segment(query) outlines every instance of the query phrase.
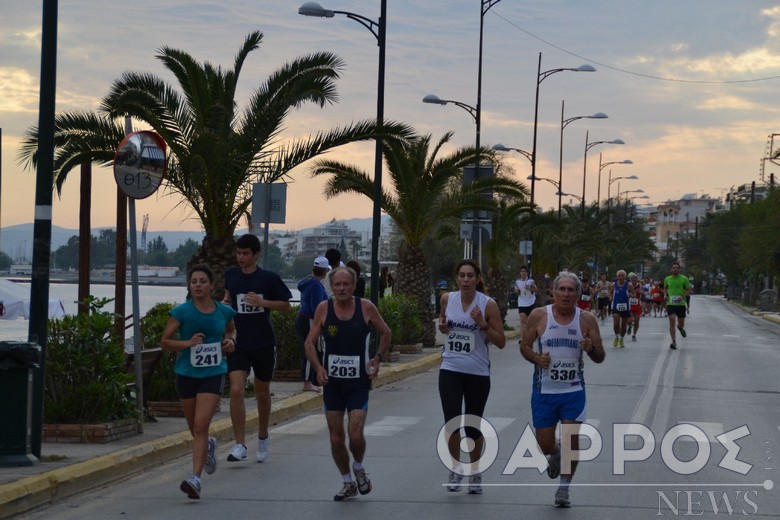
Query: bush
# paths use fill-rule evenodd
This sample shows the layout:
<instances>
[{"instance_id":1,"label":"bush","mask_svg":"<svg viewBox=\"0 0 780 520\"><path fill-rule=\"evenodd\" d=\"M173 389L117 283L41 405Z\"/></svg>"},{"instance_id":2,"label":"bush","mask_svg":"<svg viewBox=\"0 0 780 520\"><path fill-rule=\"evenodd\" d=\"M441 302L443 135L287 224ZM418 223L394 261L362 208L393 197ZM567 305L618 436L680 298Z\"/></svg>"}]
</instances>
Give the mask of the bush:
<instances>
[{"instance_id":1,"label":"bush","mask_svg":"<svg viewBox=\"0 0 780 520\"><path fill-rule=\"evenodd\" d=\"M175 384L175 376L174 369L178 352L164 351L149 382L148 395L144 397L149 401L178 401L178 395ZM175 305L171 303L164 302L154 305L141 320L140 325L144 348L154 348L160 346L161 336L169 317L169 312Z\"/></svg>"},{"instance_id":2,"label":"bush","mask_svg":"<svg viewBox=\"0 0 780 520\"><path fill-rule=\"evenodd\" d=\"M290 310L285 313L277 311L271 312L271 321L277 341L276 350L276 370L299 370L301 365L302 359L297 332L295 326L295 318L298 312L299 306L293 305Z\"/></svg>"},{"instance_id":3,"label":"bush","mask_svg":"<svg viewBox=\"0 0 780 520\"><path fill-rule=\"evenodd\" d=\"M133 382L133 376L126 373L126 358L123 342L114 333L114 314L100 310L111 300L90 298L85 300L89 313L50 320L48 326L44 390L44 422L52 424L73 423L89 424L106 422L137 417L135 401L130 394L128 385Z\"/></svg>"},{"instance_id":4,"label":"bush","mask_svg":"<svg viewBox=\"0 0 780 520\"><path fill-rule=\"evenodd\" d=\"M397 345L414 344L422 341L423 329L418 302L415 298L404 294L394 294L383 297L379 301L378 309L381 315L391 330L392 336L392 345Z\"/></svg>"}]
</instances>

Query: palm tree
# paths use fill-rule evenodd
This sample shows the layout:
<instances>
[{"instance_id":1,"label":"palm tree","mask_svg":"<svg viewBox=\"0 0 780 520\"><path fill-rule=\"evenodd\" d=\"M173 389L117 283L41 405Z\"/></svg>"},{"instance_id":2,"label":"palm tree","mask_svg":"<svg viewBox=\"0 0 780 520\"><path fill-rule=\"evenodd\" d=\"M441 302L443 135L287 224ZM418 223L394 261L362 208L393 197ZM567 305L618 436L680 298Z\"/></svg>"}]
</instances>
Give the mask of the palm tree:
<instances>
[{"instance_id":1,"label":"palm tree","mask_svg":"<svg viewBox=\"0 0 780 520\"><path fill-rule=\"evenodd\" d=\"M514 199L501 198L497 203L497 208L493 215L491 239L483 246L487 268L485 280L487 293L497 302L503 320L505 320L508 310L507 292L509 287L502 267L507 257L516 248L520 238L526 236L526 222L521 218L532 212L531 205L524 199Z\"/></svg>"},{"instance_id":2,"label":"palm tree","mask_svg":"<svg viewBox=\"0 0 780 520\"><path fill-rule=\"evenodd\" d=\"M486 200L483 194L493 191L511 194L521 193L522 189L517 183L501 178L478 181L467 187L462 187L462 168L474 163L476 152L474 148L463 148L443 157L439 157L442 149L454 135L449 131L431 148L431 135L423 136L405 141L390 138L384 142L383 154L394 191L384 190L380 206L393 220L403 238L398 254L394 292L413 295L419 303L425 328L423 342L426 346L434 345L435 339L431 295L432 287L430 269L421 246L440 222L449 217L460 217L464 210L492 208L492 201ZM326 199L342 194L353 193L373 197L373 177L357 167L336 161L321 160L313 164L311 175L332 175L325 187ZM491 150L482 149L480 155L485 162L491 157Z\"/></svg>"},{"instance_id":3,"label":"palm tree","mask_svg":"<svg viewBox=\"0 0 780 520\"><path fill-rule=\"evenodd\" d=\"M208 263L217 274L216 297L221 296L224 269L233 263L234 233L241 220L250 214L252 183L278 181L303 162L337 146L378 136L374 122L364 121L282 144L280 135L286 118L292 110L310 102L323 106L337 101L336 82L345 63L332 53L319 52L297 58L275 70L253 93L246 108L239 112L235 98L239 76L248 54L259 47L263 34L256 30L248 35L235 58L232 69L224 70L209 63L201 63L184 51L163 47L156 56L175 77L178 89L151 73L126 72L114 82L101 104L100 114L74 114L87 133L68 133L68 147L61 140L58 154L63 165L71 164L71 156L103 149L101 143L112 139L114 150L120 141L103 133L104 127L91 127L90 122L100 121L108 124L128 114L162 136L168 146L170 161L165 186L171 194L178 195L202 224L205 234L202 244L188 264ZM382 134L402 138L412 134L407 126L385 121ZM28 133L27 142L37 141L37 129Z\"/></svg>"}]
</instances>

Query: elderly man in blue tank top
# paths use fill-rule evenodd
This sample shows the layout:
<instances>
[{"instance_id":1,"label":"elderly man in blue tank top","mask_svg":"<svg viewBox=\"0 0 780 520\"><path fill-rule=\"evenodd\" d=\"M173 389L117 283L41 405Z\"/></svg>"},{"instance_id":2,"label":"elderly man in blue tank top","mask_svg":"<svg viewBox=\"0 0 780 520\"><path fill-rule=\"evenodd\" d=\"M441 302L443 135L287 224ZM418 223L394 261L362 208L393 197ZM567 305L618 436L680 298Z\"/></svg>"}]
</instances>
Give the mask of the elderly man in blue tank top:
<instances>
[{"instance_id":1,"label":"elderly man in blue tank top","mask_svg":"<svg viewBox=\"0 0 780 520\"><path fill-rule=\"evenodd\" d=\"M307 357L317 373L318 382L323 388L323 402L330 435L331 453L343 480L342 488L334 497L334 501L343 501L361 495L368 494L373 488L363 465L366 443L363 433L367 414L370 380L378 376L380 360L390 346L391 331L371 301L353 296L358 276L351 268L337 267L328 276L334 297L321 303L316 308L310 331L305 343ZM372 327L379 333L378 351L374 357L370 357L368 345L369 332ZM314 345L322 333L325 345L322 362L318 358ZM345 410L348 417L349 452L347 448L344 420ZM350 472L350 451L354 460L352 467L355 479Z\"/></svg>"},{"instance_id":2,"label":"elderly man in blue tank top","mask_svg":"<svg viewBox=\"0 0 780 520\"><path fill-rule=\"evenodd\" d=\"M521 337L520 351L523 357L534 365L532 400L532 413L537 442L548 459L547 475L553 479L560 475L560 484L555 495L555 505L559 507L570 507L569 487L577 466L577 460L570 460L568 452L565 460L570 462L570 473L561 474L561 443L556 443L555 434L559 421L570 440L571 451L579 450L578 425L586 420L586 406L583 351L593 362L600 363L606 358L597 320L591 313L581 311L576 305L581 293L581 282L575 274L562 271L553 282L554 300L552 304L533 310Z\"/></svg>"}]
</instances>

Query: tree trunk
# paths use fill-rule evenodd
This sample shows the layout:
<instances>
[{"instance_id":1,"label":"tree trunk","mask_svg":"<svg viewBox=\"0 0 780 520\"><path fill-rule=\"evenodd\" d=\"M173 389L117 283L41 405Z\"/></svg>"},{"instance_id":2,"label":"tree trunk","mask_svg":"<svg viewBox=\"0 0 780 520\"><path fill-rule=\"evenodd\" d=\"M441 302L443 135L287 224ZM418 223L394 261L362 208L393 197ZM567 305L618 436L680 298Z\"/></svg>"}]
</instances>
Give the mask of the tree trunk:
<instances>
[{"instance_id":1,"label":"tree trunk","mask_svg":"<svg viewBox=\"0 0 780 520\"><path fill-rule=\"evenodd\" d=\"M213 238L206 234L202 243L187 264L187 274L195 265L204 264L210 267L214 273L215 277L213 296L216 300L221 300L224 295L225 283L224 273L227 268L236 265L235 254L235 242L232 236L225 238Z\"/></svg>"},{"instance_id":2,"label":"tree trunk","mask_svg":"<svg viewBox=\"0 0 780 520\"><path fill-rule=\"evenodd\" d=\"M90 293L90 279L91 263L90 259L91 245L91 221L90 217L91 209L92 167L90 162L81 163L80 190L79 225L78 294L77 298L78 304L78 315L87 314L89 310L88 306L83 303Z\"/></svg>"},{"instance_id":3,"label":"tree trunk","mask_svg":"<svg viewBox=\"0 0 780 520\"><path fill-rule=\"evenodd\" d=\"M432 288L430 269L421 248L411 247L404 243L399 247L399 260L396 270L396 278L393 291L412 296L418 301L421 320L423 324L423 334L422 341L424 346L430 347L435 345L436 335L433 306L431 302Z\"/></svg>"},{"instance_id":4,"label":"tree trunk","mask_svg":"<svg viewBox=\"0 0 780 520\"><path fill-rule=\"evenodd\" d=\"M499 308L502 321L504 324L508 311L508 302L507 298L508 290L507 282L500 268L490 268L488 271L488 275L486 281L488 295L495 300Z\"/></svg>"}]
</instances>

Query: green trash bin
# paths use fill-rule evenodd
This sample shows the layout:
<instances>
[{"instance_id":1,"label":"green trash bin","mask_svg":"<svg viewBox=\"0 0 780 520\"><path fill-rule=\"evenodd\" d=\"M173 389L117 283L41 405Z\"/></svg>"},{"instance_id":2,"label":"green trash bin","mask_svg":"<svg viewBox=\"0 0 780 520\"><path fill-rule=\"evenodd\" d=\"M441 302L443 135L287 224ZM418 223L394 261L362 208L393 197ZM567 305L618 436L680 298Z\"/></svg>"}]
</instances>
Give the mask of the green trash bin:
<instances>
[{"instance_id":1,"label":"green trash bin","mask_svg":"<svg viewBox=\"0 0 780 520\"><path fill-rule=\"evenodd\" d=\"M0 341L0 411L0 415L3 419L3 426L0 430L0 467L35 465L39 461L32 455L31 446L33 385L33 371L39 368L41 353L40 347L36 343Z\"/></svg>"}]
</instances>

